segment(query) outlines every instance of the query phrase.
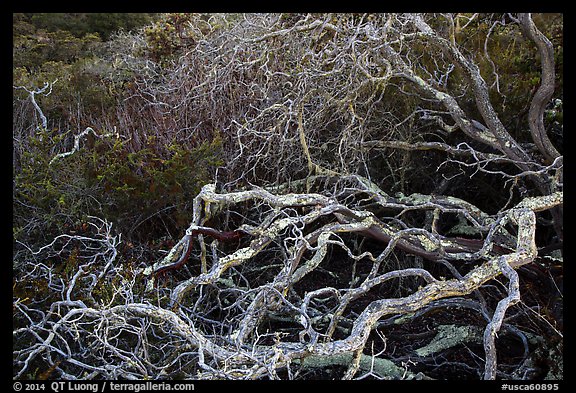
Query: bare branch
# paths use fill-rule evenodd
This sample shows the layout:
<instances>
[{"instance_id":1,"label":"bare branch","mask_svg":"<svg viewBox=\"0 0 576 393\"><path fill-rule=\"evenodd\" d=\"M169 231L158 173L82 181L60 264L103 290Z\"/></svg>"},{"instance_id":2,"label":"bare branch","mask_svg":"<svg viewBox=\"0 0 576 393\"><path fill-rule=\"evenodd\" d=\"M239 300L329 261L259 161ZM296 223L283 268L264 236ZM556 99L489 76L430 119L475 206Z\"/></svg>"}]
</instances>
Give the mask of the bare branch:
<instances>
[{"instance_id":1,"label":"bare branch","mask_svg":"<svg viewBox=\"0 0 576 393\"><path fill-rule=\"evenodd\" d=\"M544 111L551 98L554 91L555 79L554 56L554 50L552 44L548 39L537 27L534 23L529 13L520 13L518 17L523 33L533 41L538 48L540 56L542 69L541 74L541 83L532 100L530 105L529 116L529 126L532 136L533 141L549 163L550 163L560 155L549 139L544 126Z\"/></svg>"}]
</instances>

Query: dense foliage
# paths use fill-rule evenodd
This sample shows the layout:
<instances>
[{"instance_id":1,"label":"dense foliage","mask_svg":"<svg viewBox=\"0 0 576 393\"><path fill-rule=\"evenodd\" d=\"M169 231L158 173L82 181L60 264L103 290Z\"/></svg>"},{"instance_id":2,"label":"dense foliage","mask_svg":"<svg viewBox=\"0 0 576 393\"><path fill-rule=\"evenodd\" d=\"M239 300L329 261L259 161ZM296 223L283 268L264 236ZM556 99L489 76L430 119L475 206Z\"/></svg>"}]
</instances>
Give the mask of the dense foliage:
<instances>
[{"instance_id":1,"label":"dense foliage","mask_svg":"<svg viewBox=\"0 0 576 393\"><path fill-rule=\"evenodd\" d=\"M69 226L81 224L87 215L98 215L116 223L122 232L143 242L169 235L175 236L191 214L191 200L220 164L221 139L215 133L212 138L193 142L162 136L153 123L136 130L135 138L120 137L120 130L127 128L126 117L139 117L138 108L133 108L132 113L122 112L123 102L131 95L130 88L141 75L119 72L110 61L117 54L114 40L121 41L121 37L109 38L121 29L130 29L150 22L152 17L144 14L37 14L14 16L14 86L28 89L15 89L14 156L14 234L16 240L46 239ZM50 162L57 153L71 148L75 136L88 126L93 127L97 135L117 132L111 138L98 138L90 133L78 153L65 160ZM47 82L51 84L50 94L39 95L36 99L44 115L49 121L46 130L39 126L38 115L30 103L28 91L41 87Z\"/></svg>"}]
</instances>

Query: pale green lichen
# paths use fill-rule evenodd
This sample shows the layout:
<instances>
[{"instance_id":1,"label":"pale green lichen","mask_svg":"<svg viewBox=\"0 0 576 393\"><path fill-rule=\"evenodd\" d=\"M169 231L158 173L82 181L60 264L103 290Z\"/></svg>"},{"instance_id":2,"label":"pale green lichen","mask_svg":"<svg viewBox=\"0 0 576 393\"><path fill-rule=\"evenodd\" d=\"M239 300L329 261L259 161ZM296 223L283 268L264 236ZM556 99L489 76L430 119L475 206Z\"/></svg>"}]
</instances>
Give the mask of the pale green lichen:
<instances>
[{"instance_id":1,"label":"pale green lichen","mask_svg":"<svg viewBox=\"0 0 576 393\"><path fill-rule=\"evenodd\" d=\"M459 223L454 226L447 232L450 235L466 235L471 236L481 234L481 231L477 228L473 226L469 225L468 221L460 215L458 217Z\"/></svg>"},{"instance_id":2,"label":"pale green lichen","mask_svg":"<svg viewBox=\"0 0 576 393\"><path fill-rule=\"evenodd\" d=\"M390 380L403 379L411 380L430 379L430 378L420 373L413 373L402 367L398 366L390 360L362 354L359 363L359 369L364 372L371 371L382 378ZM349 352L345 353L325 356L310 356L303 359L296 359L293 363L300 364L305 368L324 368L332 366L349 366L353 360L353 354Z\"/></svg>"},{"instance_id":3,"label":"pale green lichen","mask_svg":"<svg viewBox=\"0 0 576 393\"><path fill-rule=\"evenodd\" d=\"M406 323L413 319L416 315L416 313L408 313L406 314L401 316L395 319L393 323L398 325L401 324Z\"/></svg>"},{"instance_id":4,"label":"pale green lichen","mask_svg":"<svg viewBox=\"0 0 576 393\"><path fill-rule=\"evenodd\" d=\"M550 195L535 197L528 197L524 199L515 207L516 209L527 208L533 211L539 211L547 209L563 203L563 192L556 192Z\"/></svg>"},{"instance_id":5,"label":"pale green lichen","mask_svg":"<svg viewBox=\"0 0 576 393\"><path fill-rule=\"evenodd\" d=\"M481 328L474 326L439 325L437 329L438 333L429 344L416 350L416 353L420 356L424 357L461 344L472 342L481 343L482 341L482 337Z\"/></svg>"},{"instance_id":6,"label":"pale green lichen","mask_svg":"<svg viewBox=\"0 0 576 393\"><path fill-rule=\"evenodd\" d=\"M422 246L426 251L430 252L434 251L438 249L438 244L432 241L431 239L424 235L416 235Z\"/></svg>"}]
</instances>

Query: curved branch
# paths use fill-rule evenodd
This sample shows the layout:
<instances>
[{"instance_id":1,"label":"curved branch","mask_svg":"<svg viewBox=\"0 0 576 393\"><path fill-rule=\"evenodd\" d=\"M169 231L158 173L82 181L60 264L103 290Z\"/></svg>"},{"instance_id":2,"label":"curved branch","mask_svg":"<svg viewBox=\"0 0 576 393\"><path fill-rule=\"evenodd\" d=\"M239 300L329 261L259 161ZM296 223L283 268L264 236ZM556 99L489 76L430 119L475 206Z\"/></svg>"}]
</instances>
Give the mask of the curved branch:
<instances>
[{"instance_id":1,"label":"curved branch","mask_svg":"<svg viewBox=\"0 0 576 393\"><path fill-rule=\"evenodd\" d=\"M68 152L60 153L53 157L49 164L51 166L55 160L59 159L64 158L73 154L80 149L80 142L82 138L86 136L91 132L95 136L99 138L103 138L112 136L112 133L102 134L104 135L98 135L91 127L87 127L86 129L74 137L74 146L72 150Z\"/></svg>"},{"instance_id":2,"label":"curved branch","mask_svg":"<svg viewBox=\"0 0 576 393\"><path fill-rule=\"evenodd\" d=\"M476 105L488 127L489 132L496 138L498 149L505 153L509 157L520 162L530 162L531 158L512 137L505 128L490 102L487 84L481 75L478 66L466 58L457 47L447 40L439 36L424 20L421 16L416 14L412 19L414 24L420 31L423 37L429 38L432 42L449 55L451 59L459 65L464 71L467 77L471 83ZM522 170L528 169L521 165Z\"/></svg>"},{"instance_id":3,"label":"curved branch","mask_svg":"<svg viewBox=\"0 0 576 393\"><path fill-rule=\"evenodd\" d=\"M541 83L534 96L530 105L529 114L529 126L533 140L539 150L544 156L548 164L555 160L560 154L551 142L547 135L544 125L544 113L546 106L552 97L554 91L555 79L554 48L552 44L548 39L535 25L529 13L521 13L518 16L523 33L533 41L536 45L540 54L542 70L541 75Z\"/></svg>"}]
</instances>

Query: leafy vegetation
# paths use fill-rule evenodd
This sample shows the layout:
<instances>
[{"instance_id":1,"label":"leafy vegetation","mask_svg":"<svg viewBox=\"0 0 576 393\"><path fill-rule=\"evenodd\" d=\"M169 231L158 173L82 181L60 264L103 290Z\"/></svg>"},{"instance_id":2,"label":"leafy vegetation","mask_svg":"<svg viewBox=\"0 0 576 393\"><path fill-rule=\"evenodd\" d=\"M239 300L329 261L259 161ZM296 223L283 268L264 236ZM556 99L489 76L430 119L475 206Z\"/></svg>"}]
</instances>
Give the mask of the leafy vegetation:
<instances>
[{"instance_id":1,"label":"leafy vegetation","mask_svg":"<svg viewBox=\"0 0 576 393\"><path fill-rule=\"evenodd\" d=\"M23 86L30 90L40 87L46 82L53 83L50 94L38 95L36 99L43 113L49 120L49 129L39 128L37 114L30 105L28 90L15 89L14 107L18 114L15 149L14 232L16 240L46 239L62 231L65 226L85 221L87 215L97 215L116 223L121 231L141 241L177 234L190 217L192 199L221 163L221 138L215 134L213 138L192 143L174 139L164 139L153 129L137 130L143 134L138 144L117 135L105 138L88 135L79 151L65 160L51 161L56 154L71 147L75 135L98 119L96 133L105 134L122 126L115 117L115 109L128 94L137 76L126 75L121 81L107 60L116 53L110 52L110 38L120 29L131 29L151 22L153 16L141 14L14 14L14 86Z\"/></svg>"}]
</instances>

